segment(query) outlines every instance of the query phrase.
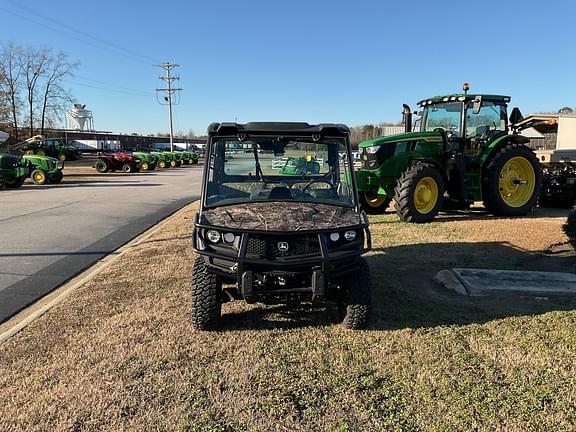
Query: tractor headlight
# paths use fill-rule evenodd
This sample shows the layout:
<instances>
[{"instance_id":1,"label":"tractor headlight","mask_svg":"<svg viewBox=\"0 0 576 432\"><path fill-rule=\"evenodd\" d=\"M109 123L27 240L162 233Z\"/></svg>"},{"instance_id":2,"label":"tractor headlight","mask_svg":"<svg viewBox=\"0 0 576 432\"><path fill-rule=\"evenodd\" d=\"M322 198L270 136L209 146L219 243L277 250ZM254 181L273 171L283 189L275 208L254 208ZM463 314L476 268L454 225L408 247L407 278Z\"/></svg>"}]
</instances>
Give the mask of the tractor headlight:
<instances>
[{"instance_id":1,"label":"tractor headlight","mask_svg":"<svg viewBox=\"0 0 576 432\"><path fill-rule=\"evenodd\" d=\"M347 241L351 241L355 240L357 235L356 231L352 230L349 230L344 233L344 237Z\"/></svg>"},{"instance_id":2,"label":"tractor headlight","mask_svg":"<svg viewBox=\"0 0 576 432\"><path fill-rule=\"evenodd\" d=\"M335 233L331 233L329 237L331 241L336 242L340 239L340 234L336 232Z\"/></svg>"},{"instance_id":3,"label":"tractor headlight","mask_svg":"<svg viewBox=\"0 0 576 432\"><path fill-rule=\"evenodd\" d=\"M209 241L213 243L217 243L220 241L221 237L220 233L218 231L214 230L209 230L206 232L206 236Z\"/></svg>"}]
</instances>

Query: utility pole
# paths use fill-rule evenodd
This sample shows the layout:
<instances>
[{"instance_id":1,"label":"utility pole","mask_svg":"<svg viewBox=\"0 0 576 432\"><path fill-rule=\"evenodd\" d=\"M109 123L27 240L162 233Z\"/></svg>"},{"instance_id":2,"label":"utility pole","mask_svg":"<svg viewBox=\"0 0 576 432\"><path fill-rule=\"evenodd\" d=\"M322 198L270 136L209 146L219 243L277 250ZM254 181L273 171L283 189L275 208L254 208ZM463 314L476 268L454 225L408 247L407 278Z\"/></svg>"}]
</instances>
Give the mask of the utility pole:
<instances>
[{"instance_id":1,"label":"utility pole","mask_svg":"<svg viewBox=\"0 0 576 432\"><path fill-rule=\"evenodd\" d=\"M171 76L171 70L180 65L168 63L161 64L156 66L163 68L166 72L166 76L160 76L159 78L167 83L167 88L159 88L155 90L158 92L165 92L168 94L163 98L167 103L169 110L169 117L170 139L170 150L174 152L173 133L172 104L172 97L175 92L183 90L180 88L173 88L172 85L173 81L179 80L181 78L177 76Z\"/></svg>"}]
</instances>

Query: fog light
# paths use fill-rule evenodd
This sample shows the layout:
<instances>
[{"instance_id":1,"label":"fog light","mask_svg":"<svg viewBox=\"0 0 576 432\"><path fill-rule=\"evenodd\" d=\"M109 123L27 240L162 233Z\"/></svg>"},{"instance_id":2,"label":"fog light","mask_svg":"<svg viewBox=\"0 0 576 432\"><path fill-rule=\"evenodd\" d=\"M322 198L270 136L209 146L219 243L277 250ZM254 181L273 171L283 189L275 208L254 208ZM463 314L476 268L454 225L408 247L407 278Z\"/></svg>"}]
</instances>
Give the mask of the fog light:
<instances>
[{"instance_id":1,"label":"fog light","mask_svg":"<svg viewBox=\"0 0 576 432\"><path fill-rule=\"evenodd\" d=\"M216 243L220 241L220 237L221 237L219 232L215 230L208 230L206 234L206 236L209 241L213 243Z\"/></svg>"},{"instance_id":2,"label":"fog light","mask_svg":"<svg viewBox=\"0 0 576 432\"><path fill-rule=\"evenodd\" d=\"M334 242L338 241L340 238L340 234L338 233L331 233L330 236L330 240Z\"/></svg>"},{"instance_id":3,"label":"fog light","mask_svg":"<svg viewBox=\"0 0 576 432\"><path fill-rule=\"evenodd\" d=\"M347 241L353 241L355 238L356 240L356 231L351 230L344 232L344 236Z\"/></svg>"},{"instance_id":4,"label":"fog light","mask_svg":"<svg viewBox=\"0 0 576 432\"><path fill-rule=\"evenodd\" d=\"M226 233L223 235L223 239L225 243L233 243L235 239L235 235L232 233Z\"/></svg>"}]
</instances>

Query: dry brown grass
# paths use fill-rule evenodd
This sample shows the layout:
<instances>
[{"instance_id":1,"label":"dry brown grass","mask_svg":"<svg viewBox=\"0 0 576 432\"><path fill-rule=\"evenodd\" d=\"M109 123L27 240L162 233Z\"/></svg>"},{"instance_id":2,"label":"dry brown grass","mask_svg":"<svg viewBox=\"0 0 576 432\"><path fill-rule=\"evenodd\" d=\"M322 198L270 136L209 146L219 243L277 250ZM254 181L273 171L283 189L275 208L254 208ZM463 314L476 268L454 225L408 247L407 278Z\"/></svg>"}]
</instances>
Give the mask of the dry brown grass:
<instances>
[{"instance_id":1,"label":"dry brown grass","mask_svg":"<svg viewBox=\"0 0 576 432\"><path fill-rule=\"evenodd\" d=\"M349 332L334 324L336 314L332 308L247 305L240 302L225 305L221 332L193 332L188 321L190 272L193 255L190 242L192 207L188 207L145 243L138 246L22 332L0 346L0 430L50 431L73 430L303 431L458 430L574 430L576 426L576 317L574 302L565 299L533 300L467 300L433 289L428 276L453 264L518 268L526 264L539 269L572 263L573 257L544 257L540 253L565 240L561 227L564 218L542 218L470 220L450 217L424 226L400 224L392 214L372 218L376 250L368 258L376 280L374 317L369 331Z\"/></svg>"}]
</instances>

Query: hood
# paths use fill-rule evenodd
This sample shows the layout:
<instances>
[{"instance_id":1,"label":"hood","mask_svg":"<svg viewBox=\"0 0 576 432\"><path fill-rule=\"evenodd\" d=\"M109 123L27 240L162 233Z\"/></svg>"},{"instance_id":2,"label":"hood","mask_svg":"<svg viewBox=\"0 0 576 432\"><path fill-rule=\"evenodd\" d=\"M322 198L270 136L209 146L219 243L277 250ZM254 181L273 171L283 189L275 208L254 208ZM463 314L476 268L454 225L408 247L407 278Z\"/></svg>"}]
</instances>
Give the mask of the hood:
<instances>
[{"instance_id":1,"label":"hood","mask_svg":"<svg viewBox=\"0 0 576 432\"><path fill-rule=\"evenodd\" d=\"M439 132L431 131L428 132L412 132L393 135L378 138L366 141L360 143L358 147L361 149L371 147L375 147L386 144L407 141L414 141L419 140L428 142L433 143L442 143L442 136Z\"/></svg>"},{"instance_id":2,"label":"hood","mask_svg":"<svg viewBox=\"0 0 576 432\"><path fill-rule=\"evenodd\" d=\"M226 227L233 229L239 229L269 231L291 231L314 230L342 228L360 224L361 220L359 214L352 208L334 206L314 203L268 202L264 203L248 203L202 210L200 222L215 226Z\"/></svg>"}]
</instances>

